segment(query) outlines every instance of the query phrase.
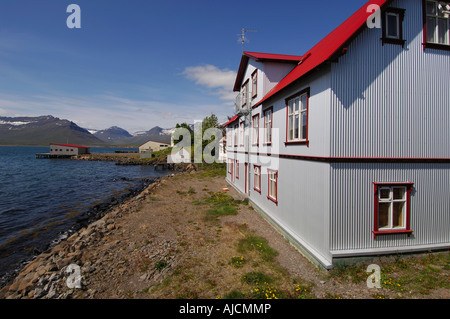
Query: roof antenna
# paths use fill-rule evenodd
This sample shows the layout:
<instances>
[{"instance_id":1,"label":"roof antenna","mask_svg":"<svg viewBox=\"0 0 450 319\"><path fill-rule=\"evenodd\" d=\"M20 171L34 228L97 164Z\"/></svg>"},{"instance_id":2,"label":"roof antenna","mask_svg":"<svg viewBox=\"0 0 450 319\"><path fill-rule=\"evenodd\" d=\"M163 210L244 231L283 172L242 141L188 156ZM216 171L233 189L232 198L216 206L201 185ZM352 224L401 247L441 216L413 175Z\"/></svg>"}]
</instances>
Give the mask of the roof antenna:
<instances>
[{"instance_id":1,"label":"roof antenna","mask_svg":"<svg viewBox=\"0 0 450 319\"><path fill-rule=\"evenodd\" d=\"M242 44L242 52L244 52L244 44L250 42L246 37L246 33L249 32L259 32L256 30L249 30L245 28L242 28L241 30L241 34L238 34L239 37L237 42Z\"/></svg>"}]
</instances>

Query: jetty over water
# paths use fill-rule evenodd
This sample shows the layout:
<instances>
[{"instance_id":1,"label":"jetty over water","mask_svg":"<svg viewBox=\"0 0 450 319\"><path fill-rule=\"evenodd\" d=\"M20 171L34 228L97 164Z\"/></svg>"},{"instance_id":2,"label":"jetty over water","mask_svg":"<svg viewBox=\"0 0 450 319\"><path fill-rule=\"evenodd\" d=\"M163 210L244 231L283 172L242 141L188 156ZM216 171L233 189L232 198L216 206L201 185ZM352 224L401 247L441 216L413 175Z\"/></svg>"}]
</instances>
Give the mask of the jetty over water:
<instances>
[{"instance_id":1,"label":"jetty over water","mask_svg":"<svg viewBox=\"0 0 450 319\"><path fill-rule=\"evenodd\" d=\"M61 154L43 153L36 153L36 159L66 159L71 158L75 155Z\"/></svg>"}]
</instances>

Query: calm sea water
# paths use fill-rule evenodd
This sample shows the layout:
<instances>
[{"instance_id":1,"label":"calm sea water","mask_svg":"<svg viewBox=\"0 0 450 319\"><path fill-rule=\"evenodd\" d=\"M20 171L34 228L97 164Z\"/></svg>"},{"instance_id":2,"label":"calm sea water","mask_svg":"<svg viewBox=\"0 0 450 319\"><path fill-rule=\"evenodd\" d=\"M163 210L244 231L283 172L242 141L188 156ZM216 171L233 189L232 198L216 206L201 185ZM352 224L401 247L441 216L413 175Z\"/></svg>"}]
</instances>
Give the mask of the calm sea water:
<instances>
[{"instance_id":1,"label":"calm sea water","mask_svg":"<svg viewBox=\"0 0 450 319\"><path fill-rule=\"evenodd\" d=\"M45 159L36 159L34 154L49 152L48 147L0 147L0 288L10 276L35 255L62 240L101 210L115 201L119 201L134 191L148 185L151 179L167 174L167 171L155 171L151 166L119 166L112 162L99 162ZM113 152L117 149L105 148L91 148L92 153Z\"/></svg>"}]
</instances>

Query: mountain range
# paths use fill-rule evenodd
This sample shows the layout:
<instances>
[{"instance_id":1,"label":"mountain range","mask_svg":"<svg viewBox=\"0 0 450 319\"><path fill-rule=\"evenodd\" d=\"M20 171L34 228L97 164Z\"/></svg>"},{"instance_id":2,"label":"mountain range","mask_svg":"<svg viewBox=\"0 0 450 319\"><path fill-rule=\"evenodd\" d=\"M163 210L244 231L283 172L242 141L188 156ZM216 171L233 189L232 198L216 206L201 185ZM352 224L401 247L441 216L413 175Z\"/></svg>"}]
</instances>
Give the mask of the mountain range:
<instances>
[{"instance_id":1,"label":"mountain range","mask_svg":"<svg viewBox=\"0 0 450 319\"><path fill-rule=\"evenodd\" d=\"M104 130L95 130L82 128L71 121L47 115L48 116L28 117L0 117L0 145L22 145L26 146L43 145L48 145L51 143L65 143L90 146L129 146L136 147L150 140L154 140L160 142L170 143L171 135L174 129L163 129L159 127L155 127L147 131L143 131L132 134L120 127L114 126Z\"/></svg>"}]
</instances>

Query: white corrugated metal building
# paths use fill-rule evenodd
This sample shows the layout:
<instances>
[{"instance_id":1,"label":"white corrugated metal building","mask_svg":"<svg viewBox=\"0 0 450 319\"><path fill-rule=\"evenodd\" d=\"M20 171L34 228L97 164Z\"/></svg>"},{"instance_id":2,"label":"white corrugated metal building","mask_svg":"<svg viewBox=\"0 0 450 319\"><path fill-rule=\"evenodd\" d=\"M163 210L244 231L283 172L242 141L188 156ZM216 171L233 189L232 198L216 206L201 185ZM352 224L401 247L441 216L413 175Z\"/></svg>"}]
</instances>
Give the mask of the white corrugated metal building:
<instances>
[{"instance_id":1,"label":"white corrugated metal building","mask_svg":"<svg viewBox=\"0 0 450 319\"><path fill-rule=\"evenodd\" d=\"M371 0L303 56L297 56L244 52L234 89L240 92L237 101L237 114L227 125L228 182L241 192L248 195L252 203L305 252L324 267L329 268L340 258L450 248L450 236L450 2L413 0ZM380 11L373 11L379 5Z\"/></svg>"}]
</instances>

